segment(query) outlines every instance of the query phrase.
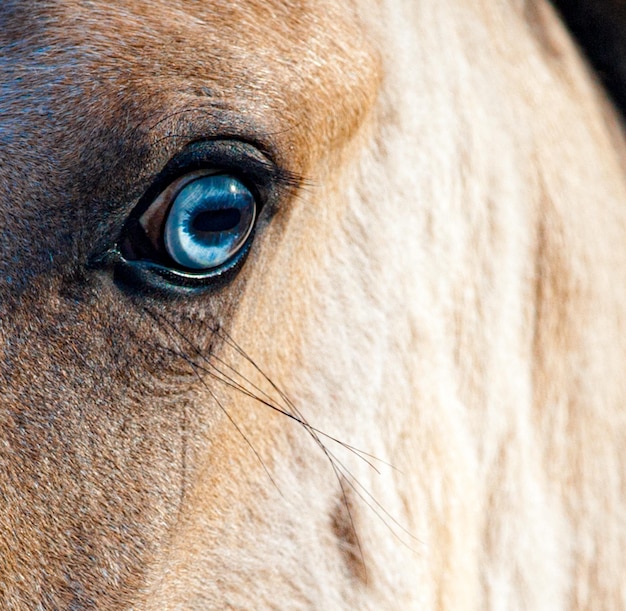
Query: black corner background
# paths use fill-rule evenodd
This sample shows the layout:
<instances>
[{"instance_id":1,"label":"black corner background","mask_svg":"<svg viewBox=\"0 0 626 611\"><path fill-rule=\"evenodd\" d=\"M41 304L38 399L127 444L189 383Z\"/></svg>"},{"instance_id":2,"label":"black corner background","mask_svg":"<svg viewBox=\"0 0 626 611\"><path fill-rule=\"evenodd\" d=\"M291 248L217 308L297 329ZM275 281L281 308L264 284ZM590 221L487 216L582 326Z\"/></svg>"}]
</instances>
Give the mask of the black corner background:
<instances>
[{"instance_id":1,"label":"black corner background","mask_svg":"<svg viewBox=\"0 0 626 611\"><path fill-rule=\"evenodd\" d=\"M626 118L626 0L552 0L555 7L560 12L565 23L595 69L600 79L624 118Z\"/></svg>"}]
</instances>

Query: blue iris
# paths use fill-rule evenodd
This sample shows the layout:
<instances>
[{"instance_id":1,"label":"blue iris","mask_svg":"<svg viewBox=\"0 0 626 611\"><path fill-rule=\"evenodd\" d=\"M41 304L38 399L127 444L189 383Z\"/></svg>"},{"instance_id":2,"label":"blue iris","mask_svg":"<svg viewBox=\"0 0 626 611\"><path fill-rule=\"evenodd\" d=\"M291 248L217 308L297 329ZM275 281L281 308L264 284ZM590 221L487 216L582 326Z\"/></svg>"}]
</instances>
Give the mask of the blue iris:
<instances>
[{"instance_id":1,"label":"blue iris","mask_svg":"<svg viewBox=\"0 0 626 611\"><path fill-rule=\"evenodd\" d=\"M230 259L243 247L253 227L256 213L256 206L254 196L246 186L232 176L224 175L210 175L198 179L186 185L175 198L168 215L164 231L164 239L166 248L170 257L181 266L194 270L205 270L219 267Z\"/></svg>"}]
</instances>

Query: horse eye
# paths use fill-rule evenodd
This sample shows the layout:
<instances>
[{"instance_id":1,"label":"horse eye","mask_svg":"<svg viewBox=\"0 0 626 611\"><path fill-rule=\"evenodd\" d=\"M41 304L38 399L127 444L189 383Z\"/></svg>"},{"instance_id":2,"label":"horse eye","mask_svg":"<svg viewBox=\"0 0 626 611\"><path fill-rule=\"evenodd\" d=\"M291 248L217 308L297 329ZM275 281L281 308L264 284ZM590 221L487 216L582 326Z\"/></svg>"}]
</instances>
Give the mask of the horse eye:
<instances>
[{"instance_id":1,"label":"horse eye","mask_svg":"<svg viewBox=\"0 0 626 611\"><path fill-rule=\"evenodd\" d=\"M267 224L283 197L299 184L297 178L279 166L253 145L236 140L206 140L191 143L171 159L153 180L121 225L116 242L105 251L93 254L89 264L96 268L105 267L112 271L114 281L121 289L135 291L153 291L160 296L197 294L220 290L228 285L241 270L250 252L258 221L262 212Z\"/></svg>"},{"instance_id":2,"label":"horse eye","mask_svg":"<svg viewBox=\"0 0 626 611\"><path fill-rule=\"evenodd\" d=\"M198 273L207 273L220 268L236 256L244 246L253 229L257 211L255 198L250 189L234 176L202 170L190 173L173 182L159 195L138 220L162 265Z\"/></svg>"}]
</instances>

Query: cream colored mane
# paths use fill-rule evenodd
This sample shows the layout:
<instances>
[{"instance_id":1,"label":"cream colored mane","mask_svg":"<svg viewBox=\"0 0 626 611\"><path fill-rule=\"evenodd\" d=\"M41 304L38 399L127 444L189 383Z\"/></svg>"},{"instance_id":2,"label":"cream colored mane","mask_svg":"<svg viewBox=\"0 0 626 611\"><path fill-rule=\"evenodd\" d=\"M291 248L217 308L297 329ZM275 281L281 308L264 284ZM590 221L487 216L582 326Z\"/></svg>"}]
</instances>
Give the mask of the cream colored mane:
<instances>
[{"instance_id":1,"label":"cream colored mane","mask_svg":"<svg viewBox=\"0 0 626 611\"><path fill-rule=\"evenodd\" d=\"M30 2L6 0L0 6L0 335L0 607L4 609L360 609L538 610L626 608L626 187L622 125L551 7L542 1L389 0L285 2L279 0ZM237 275L196 295L149 289L107 262L126 219L167 163L191 143L206 140L243 141L281 168L289 183L260 214L249 256Z\"/></svg>"}]
</instances>

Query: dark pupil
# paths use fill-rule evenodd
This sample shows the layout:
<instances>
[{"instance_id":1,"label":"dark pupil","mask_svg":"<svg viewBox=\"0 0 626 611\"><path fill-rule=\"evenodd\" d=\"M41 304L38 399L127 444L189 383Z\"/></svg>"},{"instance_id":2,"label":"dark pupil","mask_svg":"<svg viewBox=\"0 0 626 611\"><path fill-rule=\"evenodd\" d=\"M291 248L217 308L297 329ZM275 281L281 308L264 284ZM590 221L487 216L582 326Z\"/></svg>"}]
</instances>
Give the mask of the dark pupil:
<instances>
[{"instance_id":1,"label":"dark pupil","mask_svg":"<svg viewBox=\"0 0 626 611\"><path fill-rule=\"evenodd\" d=\"M204 232L222 232L230 230L234 228L239 224L241 216L240 211L234 208L228 208L220 210L202 212L193 218L192 224L192 228L197 231Z\"/></svg>"}]
</instances>

